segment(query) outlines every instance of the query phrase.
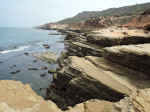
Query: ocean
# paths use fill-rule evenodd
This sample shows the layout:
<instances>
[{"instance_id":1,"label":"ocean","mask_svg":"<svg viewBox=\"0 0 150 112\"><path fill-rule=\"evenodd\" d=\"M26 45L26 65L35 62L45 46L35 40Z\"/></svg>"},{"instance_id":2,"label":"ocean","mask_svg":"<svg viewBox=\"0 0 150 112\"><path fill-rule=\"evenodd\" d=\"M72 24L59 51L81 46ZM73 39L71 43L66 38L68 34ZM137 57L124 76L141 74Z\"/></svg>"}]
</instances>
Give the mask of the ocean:
<instances>
[{"instance_id":1,"label":"ocean","mask_svg":"<svg viewBox=\"0 0 150 112\"><path fill-rule=\"evenodd\" d=\"M49 35L51 32L52 34L56 34L57 33L57 31L40 30L40 29L30 29L30 28L0 28L0 80L17 80L17 81L21 81L22 83L29 84L32 88L38 94L41 95L41 96L46 97L46 90L52 81L52 74L50 74L48 73L48 69L55 69L57 65L56 64L48 64L47 62L40 60L33 56L34 53L48 52L47 51L54 52L58 57L62 51L64 50L64 43L63 42L65 36L64 35ZM50 47L49 49L47 49L43 46L43 44L48 44ZM37 70L29 70L29 68L37 68ZM41 69L42 67L47 67L48 69ZM25 55L26 52L29 53L29 55ZM44 76L41 75L44 74ZM14 72L16 72L15 74Z\"/></svg>"}]
</instances>

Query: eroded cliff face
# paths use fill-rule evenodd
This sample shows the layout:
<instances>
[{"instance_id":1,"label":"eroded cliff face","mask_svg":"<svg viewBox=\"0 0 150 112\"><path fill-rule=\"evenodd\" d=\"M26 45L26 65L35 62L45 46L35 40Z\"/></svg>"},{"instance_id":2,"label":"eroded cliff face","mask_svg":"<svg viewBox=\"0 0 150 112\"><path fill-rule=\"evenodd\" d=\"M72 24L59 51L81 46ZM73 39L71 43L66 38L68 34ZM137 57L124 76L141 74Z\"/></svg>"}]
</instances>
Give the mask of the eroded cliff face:
<instances>
[{"instance_id":1,"label":"eroded cliff face","mask_svg":"<svg viewBox=\"0 0 150 112\"><path fill-rule=\"evenodd\" d=\"M122 26L134 28L136 27L137 28L143 29L150 30L150 9L147 10L140 15L139 15L136 17L132 19L133 20L128 23Z\"/></svg>"},{"instance_id":2,"label":"eroded cliff face","mask_svg":"<svg viewBox=\"0 0 150 112\"><path fill-rule=\"evenodd\" d=\"M67 111L72 112L76 111L83 112L87 111L92 112L97 112L95 111L104 112L147 112L147 107L146 105L150 104L142 97L148 97L148 93L143 93L140 97L139 94L140 93L147 91L150 87L149 67L149 46L150 34L144 30L113 27L107 28L90 32L79 33L75 32L67 32L68 34L65 39L65 42L67 46L67 52L63 53L63 56L58 60L60 67L57 71L57 74L54 74L54 81L48 90L48 98L55 102L58 106L64 110L71 106L75 107ZM95 108L92 108L92 105L95 105ZM97 99L98 100L90 101L93 99ZM144 102L138 101L139 99Z\"/></svg>"},{"instance_id":3,"label":"eroded cliff face","mask_svg":"<svg viewBox=\"0 0 150 112\"><path fill-rule=\"evenodd\" d=\"M74 30L79 31L88 31L105 28L113 26L120 26L124 24L126 24L131 21L134 16L105 16L107 17L103 16L99 16L101 17L93 17L89 18L85 21L83 21L75 23L66 24L52 23L48 23L40 26L37 28L45 29L49 30L49 29L53 30L57 29L55 30L72 30L76 31Z\"/></svg>"},{"instance_id":4,"label":"eroded cliff face","mask_svg":"<svg viewBox=\"0 0 150 112\"><path fill-rule=\"evenodd\" d=\"M5 112L78 112L143 112L149 112L150 98L150 78L149 74L150 72L149 68L150 48L149 39L150 41L150 33L143 30L112 27L101 30L98 30L90 32L80 32L66 31L67 35L65 39L66 48L66 52L62 53L62 56L57 60L59 64L59 68L57 69L57 73L54 73L53 77L54 81L50 86L47 91L47 99L51 100L53 101L46 101L40 96L36 95L29 85L24 85L17 81L0 81L1 92L0 93L0 111ZM48 53L46 56L48 57ZM52 103L55 102L56 104ZM58 109L61 108L62 110Z\"/></svg>"},{"instance_id":5,"label":"eroded cliff face","mask_svg":"<svg viewBox=\"0 0 150 112\"><path fill-rule=\"evenodd\" d=\"M85 21L84 24L85 26L90 28L93 29L104 28L114 26L122 26L120 25L125 24L132 20L132 18L135 16L133 15L131 16L104 16L96 17L92 17Z\"/></svg>"},{"instance_id":6,"label":"eroded cliff face","mask_svg":"<svg viewBox=\"0 0 150 112\"><path fill-rule=\"evenodd\" d=\"M149 112L150 108L150 75L149 77L150 69L150 33L147 26L149 24L147 19L144 18L149 16L149 11L148 11L139 16L140 22L144 22L144 25L138 22L134 25L134 29L122 28L115 26L107 28L105 27L111 26L113 21L115 21L115 18L111 18L111 23L109 18L93 18L92 20L88 20L86 26L99 27L94 29L94 31L89 31L91 27L87 27L88 31L86 30L83 31L82 27L85 27L85 23L79 24L69 25L49 24L43 27L47 29L56 29L63 32L67 34L65 39L66 51L62 55L57 61L59 64L59 68L57 69L57 73L54 73L53 78L53 82L47 90L47 99L51 100L53 101L46 101L42 98L34 93L29 85L24 85L17 81L0 81L1 92L0 93L0 111L5 112ZM136 24L140 25L141 29L137 29ZM46 53L46 57L52 57L52 56ZM65 30L69 28L69 32ZM107 26L106 21L109 21ZM145 28L148 30L143 30ZM56 104L52 103L55 102ZM61 108L62 110L58 109Z\"/></svg>"}]
</instances>

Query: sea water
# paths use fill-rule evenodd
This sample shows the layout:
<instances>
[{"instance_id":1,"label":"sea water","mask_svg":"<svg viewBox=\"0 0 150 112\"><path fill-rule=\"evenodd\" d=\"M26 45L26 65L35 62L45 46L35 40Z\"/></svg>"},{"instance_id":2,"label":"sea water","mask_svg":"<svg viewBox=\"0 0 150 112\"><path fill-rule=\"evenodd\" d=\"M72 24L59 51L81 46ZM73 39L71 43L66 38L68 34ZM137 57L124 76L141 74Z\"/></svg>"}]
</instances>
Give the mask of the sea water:
<instances>
[{"instance_id":1,"label":"sea water","mask_svg":"<svg viewBox=\"0 0 150 112\"><path fill-rule=\"evenodd\" d=\"M55 34L58 32L56 31L52 31L36 29L22 28L0 28L0 80L15 80L20 81L25 84L29 84L35 92L44 97L45 97L46 93L46 89L50 84L52 80L52 74L48 74L48 69L55 69L56 65L54 64L48 64L48 63L41 60L36 59L32 54L37 53L47 52L48 51L53 52L59 56L60 54L64 49L64 45L63 41L64 39L64 35L47 35L50 33ZM44 48L42 44L47 44L51 47L48 49ZM37 68L37 70L27 70L30 68ZM45 66L49 68L45 70L44 70L40 68L45 67ZM12 73L16 71L20 71L18 73L12 74ZM45 74L45 77L41 77L42 74ZM25 55L26 51L30 55Z\"/></svg>"}]
</instances>

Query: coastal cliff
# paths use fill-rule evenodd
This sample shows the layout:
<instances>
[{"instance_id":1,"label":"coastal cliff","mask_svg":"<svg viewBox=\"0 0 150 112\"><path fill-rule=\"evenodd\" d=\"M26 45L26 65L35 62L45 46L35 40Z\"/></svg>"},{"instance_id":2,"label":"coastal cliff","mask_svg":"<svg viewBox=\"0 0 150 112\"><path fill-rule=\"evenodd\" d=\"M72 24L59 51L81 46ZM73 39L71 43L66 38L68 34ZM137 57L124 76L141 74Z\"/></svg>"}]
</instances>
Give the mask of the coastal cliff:
<instances>
[{"instance_id":1,"label":"coastal cliff","mask_svg":"<svg viewBox=\"0 0 150 112\"><path fill-rule=\"evenodd\" d=\"M94 99L105 100L111 102L116 102L121 100L126 96L130 97L133 93L137 91L142 89L146 89L150 87L150 79L148 75L149 71L149 51L149 47L150 33L145 33L145 31L140 29L133 29L110 27L112 28L108 28L98 31L87 32L89 33L87 34L71 32L69 31L67 36L65 40L68 44L67 45L67 50L59 60L59 64L60 68L57 70L57 74L54 75L54 81L48 90L48 97L56 103L60 108L65 109L69 106L73 106L79 103L85 102L89 100Z\"/></svg>"},{"instance_id":2,"label":"coastal cliff","mask_svg":"<svg viewBox=\"0 0 150 112\"><path fill-rule=\"evenodd\" d=\"M102 112L140 112L148 112L149 105L147 97L149 97L148 92L149 94L150 82L149 69L150 45L150 32L141 28L137 29L136 27L132 28L112 26L110 27L102 28L91 31L83 31L79 32L71 30L72 31L66 31L67 35L65 39L66 46L66 50L59 59L59 67L54 75L53 79L53 84L49 88L47 92L48 99L50 99L56 103L60 108L66 111L72 112L77 111L82 112L86 111L93 112L97 111Z\"/></svg>"},{"instance_id":3,"label":"coastal cliff","mask_svg":"<svg viewBox=\"0 0 150 112\"><path fill-rule=\"evenodd\" d=\"M133 24L131 28L130 23L137 18L135 18L127 23L121 24L114 24L117 18L118 21L120 17L97 17L89 18L86 22L75 24L60 24L56 23L46 24L39 27L38 28L49 30L49 29L53 29L57 30L66 35L64 42L66 48L64 52L61 53L60 59L55 59L59 66L56 71L48 71L53 73L53 81L47 90L47 96L46 100L39 96L33 91L29 85L25 85L17 81L13 81L1 80L0 83L1 90L0 95L0 112L69 112L149 112L150 108L150 75L149 77L150 69L149 71L150 63L150 41L149 22L143 27L136 27L139 25ZM141 18L149 17L150 13L147 11L140 15ZM49 60L53 57L52 54L46 53L46 59ZM145 21L142 19L140 26Z\"/></svg>"}]
</instances>

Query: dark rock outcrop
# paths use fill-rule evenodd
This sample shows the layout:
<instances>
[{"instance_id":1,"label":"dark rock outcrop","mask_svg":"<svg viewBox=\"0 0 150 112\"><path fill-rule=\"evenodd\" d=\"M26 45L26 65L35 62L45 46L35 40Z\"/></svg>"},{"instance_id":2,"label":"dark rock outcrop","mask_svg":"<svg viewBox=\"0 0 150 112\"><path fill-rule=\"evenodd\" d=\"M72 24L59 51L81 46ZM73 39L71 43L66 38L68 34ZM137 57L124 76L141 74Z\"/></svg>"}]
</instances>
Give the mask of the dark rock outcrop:
<instances>
[{"instance_id":1,"label":"dark rock outcrop","mask_svg":"<svg viewBox=\"0 0 150 112\"><path fill-rule=\"evenodd\" d=\"M25 52L24 55L28 56L30 54L27 52Z\"/></svg>"},{"instance_id":2,"label":"dark rock outcrop","mask_svg":"<svg viewBox=\"0 0 150 112\"><path fill-rule=\"evenodd\" d=\"M135 44L141 44L145 45L150 42L150 34L145 32L144 30L134 29L121 28L111 27L112 28L103 29L86 33L82 33L72 32L68 31L68 34L65 39L66 48L67 52L63 53L62 57L58 59L59 67L56 72L53 76L54 80L52 84L49 88L47 92L48 99L52 100L61 108L66 110L69 106L73 106L79 103L81 103L91 99L107 100L108 101L114 102L118 101L126 96L132 96L130 95L140 89L145 89L150 87L150 80L149 76L144 73L143 71L135 69L130 65L130 60L126 60L131 56L131 60L132 59L132 52L128 53L129 52L121 52L122 57L120 57L120 52L114 51L123 45L129 46L136 46L139 50L139 54L142 57L137 60L132 60L133 66L135 62L137 65L140 59L144 59L140 53L144 55L146 54L148 50L143 49L143 52L141 49L142 46ZM146 64L141 62L144 66L140 66L143 70L145 65ZM147 57L144 62L149 62ZM131 51L133 48L127 50L125 51ZM125 108L129 107L125 104ZM135 45L129 45L133 43ZM110 47L114 45L116 47ZM132 50L136 52L138 51ZM147 67L147 71L149 71ZM115 48L115 50L112 49Z\"/></svg>"},{"instance_id":3,"label":"dark rock outcrop","mask_svg":"<svg viewBox=\"0 0 150 112\"><path fill-rule=\"evenodd\" d=\"M33 68L28 68L28 70L40 70L37 68L31 67Z\"/></svg>"},{"instance_id":4,"label":"dark rock outcrop","mask_svg":"<svg viewBox=\"0 0 150 112\"><path fill-rule=\"evenodd\" d=\"M150 63L150 44L141 44L139 45L133 45L123 46L119 46L107 48L104 49L104 52L103 56L108 59L112 61L123 65L136 70L144 73L148 76L150 76L147 74L150 74L150 69L149 71Z\"/></svg>"},{"instance_id":5,"label":"dark rock outcrop","mask_svg":"<svg viewBox=\"0 0 150 112\"><path fill-rule=\"evenodd\" d=\"M43 44L43 47L47 49L49 49L51 47L47 44Z\"/></svg>"},{"instance_id":6,"label":"dark rock outcrop","mask_svg":"<svg viewBox=\"0 0 150 112\"><path fill-rule=\"evenodd\" d=\"M150 9L148 9L141 14L142 15L150 15Z\"/></svg>"},{"instance_id":7,"label":"dark rock outcrop","mask_svg":"<svg viewBox=\"0 0 150 112\"><path fill-rule=\"evenodd\" d=\"M16 74L22 71L18 70L17 70L9 73L14 74Z\"/></svg>"},{"instance_id":8,"label":"dark rock outcrop","mask_svg":"<svg viewBox=\"0 0 150 112\"><path fill-rule=\"evenodd\" d=\"M78 103L89 100L90 99L98 99L110 101L118 101L124 97L124 95L130 96L132 92L134 92L138 89L142 89L149 88L150 82L149 78L145 76L144 75L143 73L135 71L126 67L113 63L112 62L99 57L88 56L84 58L75 56L72 56L64 60L64 65L58 72L57 70L57 74L54 78L54 83L49 89L48 94L49 98L58 104L58 106L64 109L68 106L72 106ZM62 99L64 100L60 100L60 98Z\"/></svg>"}]
</instances>

